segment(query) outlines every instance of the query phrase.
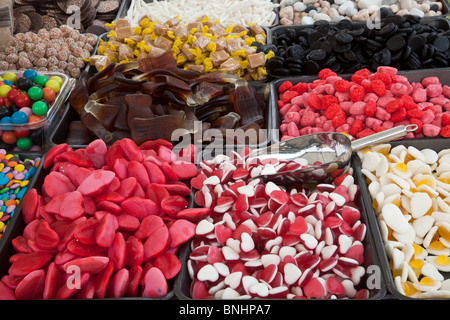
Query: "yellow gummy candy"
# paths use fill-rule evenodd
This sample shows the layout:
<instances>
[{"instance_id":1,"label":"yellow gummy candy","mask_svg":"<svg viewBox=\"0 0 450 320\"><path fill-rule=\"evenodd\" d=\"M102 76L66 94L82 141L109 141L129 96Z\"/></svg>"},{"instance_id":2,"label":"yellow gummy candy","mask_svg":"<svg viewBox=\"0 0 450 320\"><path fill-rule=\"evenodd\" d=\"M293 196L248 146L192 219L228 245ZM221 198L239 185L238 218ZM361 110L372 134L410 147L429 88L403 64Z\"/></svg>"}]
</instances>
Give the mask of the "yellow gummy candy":
<instances>
[{"instance_id":1,"label":"yellow gummy candy","mask_svg":"<svg viewBox=\"0 0 450 320\"><path fill-rule=\"evenodd\" d=\"M422 285L427 286L432 286L434 285L434 281L430 278L425 276L426 277L424 277L418 282Z\"/></svg>"},{"instance_id":2,"label":"yellow gummy candy","mask_svg":"<svg viewBox=\"0 0 450 320\"><path fill-rule=\"evenodd\" d=\"M450 262L450 258L448 256L442 255L440 255L436 257L435 262L440 265L443 266L445 266L449 264Z\"/></svg>"},{"instance_id":3,"label":"yellow gummy candy","mask_svg":"<svg viewBox=\"0 0 450 320\"><path fill-rule=\"evenodd\" d=\"M216 51L217 46L216 43L212 42L211 42L207 45L206 49L212 53L215 53Z\"/></svg>"},{"instance_id":4,"label":"yellow gummy candy","mask_svg":"<svg viewBox=\"0 0 450 320\"><path fill-rule=\"evenodd\" d=\"M141 20L140 25L142 28L146 28L148 27L150 23L148 18L145 18Z\"/></svg>"},{"instance_id":5,"label":"yellow gummy candy","mask_svg":"<svg viewBox=\"0 0 450 320\"><path fill-rule=\"evenodd\" d=\"M412 296L413 294L417 292L417 290L411 283L407 282L401 282L401 285L404 292L406 296Z\"/></svg>"},{"instance_id":6,"label":"yellow gummy candy","mask_svg":"<svg viewBox=\"0 0 450 320\"><path fill-rule=\"evenodd\" d=\"M402 163L398 163L397 165L396 163L396 168L401 171L403 172L407 172L408 170L407 166L405 165L407 164Z\"/></svg>"},{"instance_id":7,"label":"yellow gummy candy","mask_svg":"<svg viewBox=\"0 0 450 320\"><path fill-rule=\"evenodd\" d=\"M433 250L443 250L447 248L441 243L442 242L435 240L437 241L432 241L430 244L429 248Z\"/></svg>"}]
</instances>

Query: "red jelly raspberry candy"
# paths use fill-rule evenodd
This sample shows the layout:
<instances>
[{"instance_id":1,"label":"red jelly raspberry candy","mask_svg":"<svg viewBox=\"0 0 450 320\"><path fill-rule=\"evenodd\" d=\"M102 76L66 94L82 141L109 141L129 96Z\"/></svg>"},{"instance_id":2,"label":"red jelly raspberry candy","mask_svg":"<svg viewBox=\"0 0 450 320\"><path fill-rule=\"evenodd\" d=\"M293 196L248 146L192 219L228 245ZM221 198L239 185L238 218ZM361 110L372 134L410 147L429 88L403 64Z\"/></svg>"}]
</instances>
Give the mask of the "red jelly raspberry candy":
<instances>
[{"instance_id":1,"label":"red jelly raspberry candy","mask_svg":"<svg viewBox=\"0 0 450 320\"><path fill-rule=\"evenodd\" d=\"M386 111L390 113L392 113L396 111L402 107L403 107L403 100L401 99L397 99L389 102L386 106Z\"/></svg>"},{"instance_id":2,"label":"red jelly raspberry candy","mask_svg":"<svg viewBox=\"0 0 450 320\"><path fill-rule=\"evenodd\" d=\"M340 80L336 80L333 84L334 87L337 92L344 92L348 91L351 85L347 80L339 79Z\"/></svg>"},{"instance_id":3,"label":"red jelly raspberry candy","mask_svg":"<svg viewBox=\"0 0 450 320\"><path fill-rule=\"evenodd\" d=\"M364 113L366 117L370 117L374 116L377 110L376 100L370 100L366 103Z\"/></svg>"},{"instance_id":4,"label":"red jelly raspberry candy","mask_svg":"<svg viewBox=\"0 0 450 320\"><path fill-rule=\"evenodd\" d=\"M390 120L393 122L399 122L403 120L406 117L407 113L406 109L403 106L396 111L392 113Z\"/></svg>"},{"instance_id":5,"label":"red jelly raspberry candy","mask_svg":"<svg viewBox=\"0 0 450 320\"><path fill-rule=\"evenodd\" d=\"M447 125L443 127L440 132L440 135L445 138L449 138L450 136L450 125Z\"/></svg>"},{"instance_id":6,"label":"red jelly raspberry candy","mask_svg":"<svg viewBox=\"0 0 450 320\"><path fill-rule=\"evenodd\" d=\"M337 98L335 96L331 95L324 95L322 98L322 108L323 110L327 110L329 106L333 105L334 104L338 104L339 102Z\"/></svg>"},{"instance_id":7,"label":"red jelly raspberry candy","mask_svg":"<svg viewBox=\"0 0 450 320\"><path fill-rule=\"evenodd\" d=\"M370 85L374 93L381 97L382 95L383 97L386 93L386 88L384 82L380 80L373 80L375 81L371 81Z\"/></svg>"},{"instance_id":8,"label":"red jelly raspberry candy","mask_svg":"<svg viewBox=\"0 0 450 320\"><path fill-rule=\"evenodd\" d=\"M307 92L309 88L308 83L300 82L299 83L292 87L291 90L293 90L297 91L299 95L301 95L306 92Z\"/></svg>"},{"instance_id":9,"label":"red jelly raspberry candy","mask_svg":"<svg viewBox=\"0 0 450 320\"><path fill-rule=\"evenodd\" d=\"M332 120L334 116L338 113L343 112L343 111L340 105L336 103L335 103L328 106L325 112L325 116L328 120Z\"/></svg>"},{"instance_id":10,"label":"red jelly raspberry candy","mask_svg":"<svg viewBox=\"0 0 450 320\"><path fill-rule=\"evenodd\" d=\"M346 122L346 117L344 112L343 112L335 115L332 120L332 124L335 129L345 124Z\"/></svg>"},{"instance_id":11,"label":"red jelly raspberry candy","mask_svg":"<svg viewBox=\"0 0 450 320\"><path fill-rule=\"evenodd\" d=\"M364 124L361 119L356 119L352 125L351 129L350 130L350 134L354 137L356 137L358 133L364 129Z\"/></svg>"},{"instance_id":12,"label":"red jelly raspberry candy","mask_svg":"<svg viewBox=\"0 0 450 320\"><path fill-rule=\"evenodd\" d=\"M321 99L318 95L314 94L312 94L308 96L307 101L308 106L315 110L320 110L322 107L322 103Z\"/></svg>"},{"instance_id":13,"label":"red jelly raspberry candy","mask_svg":"<svg viewBox=\"0 0 450 320\"><path fill-rule=\"evenodd\" d=\"M280 93L283 93L288 90L292 88L293 86L293 85L290 81L286 81L282 83L278 89L279 94Z\"/></svg>"},{"instance_id":14,"label":"red jelly raspberry candy","mask_svg":"<svg viewBox=\"0 0 450 320\"><path fill-rule=\"evenodd\" d=\"M359 85L355 85L350 88L350 100L355 103L356 102L361 101L363 100L365 95L365 88Z\"/></svg>"},{"instance_id":15,"label":"red jelly raspberry candy","mask_svg":"<svg viewBox=\"0 0 450 320\"><path fill-rule=\"evenodd\" d=\"M329 68L325 68L320 71L319 71L318 75L319 79L324 80L329 77L332 76L336 76L337 74L330 69Z\"/></svg>"},{"instance_id":16,"label":"red jelly raspberry candy","mask_svg":"<svg viewBox=\"0 0 450 320\"><path fill-rule=\"evenodd\" d=\"M281 96L283 102L287 103L291 102L291 101L294 97L298 96L298 92L297 91L293 91L289 90L291 91L287 91L282 94L282 98Z\"/></svg>"},{"instance_id":17,"label":"red jelly raspberry candy","mask_svg":"<svg viewBox=\"0 0 450 320\"><path fill-rule=\"evenodd\" d=\"M450 125L450 113L446 113L442 114L441 120L443 125Z\"/></svg>"}]
</instances>

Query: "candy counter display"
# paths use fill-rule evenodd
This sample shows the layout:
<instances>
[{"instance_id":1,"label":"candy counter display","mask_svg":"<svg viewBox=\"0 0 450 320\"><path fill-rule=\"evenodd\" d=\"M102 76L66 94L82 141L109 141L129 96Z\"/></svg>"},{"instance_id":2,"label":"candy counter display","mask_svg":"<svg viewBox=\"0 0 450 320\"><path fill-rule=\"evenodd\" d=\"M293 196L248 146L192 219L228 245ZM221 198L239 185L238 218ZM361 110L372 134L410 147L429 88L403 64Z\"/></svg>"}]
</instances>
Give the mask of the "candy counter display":
<instances>
[{"instance_id":1,"label":"candy counter display","mask_svg":"<svg viewBox=\"0 0 450 320\"><path fill-rule=\"evenodd\" d=\"M50 150L42 159L34 181L23 199L21 208L15 216L14 224L8 228L9 234L3 240L0 255L5 259L1 266L3 276L0 285L0 296L4 299L13 296L18 299L124 298L170 299L174 293L173 284L181 265L178 256L179 248L193 236L195 227L189 215L189 203L190 189L186 183L198 170L189 158L179 157L172 152L172 145L164 141L149 141L138 148L132 140L124 139L109 148L100 140L94 141L84 149L73 150L66 145L60 145ZM64 281L64 274L72 266L80 266L82 288L68 287Z\"/></svg>"},{"instance_id":2,"label":"candy counter display","mask_svg":"<svg viewBox=\"0 0 450 320\"><path fill-rule=\"evenodd\" d=\"M278 0L251 0L247 1L231 0L226 2L215 0L211 0L207 2L193 0L189 1L183 0L154 1L144 0L128 0L119 12L119 16L128 20L136 27L141 16L146 15L150 17L165 20L169 20L177 17L186 22L193 22L202 15L209 16L213 21L217 21L223 27L233 24L240 24L246 26L255 23L265 27L272 27L278 25Z\"/></svg>"},{"instance_id":3,"label":"candy counter display","mask_svg":"<svg viewBox=\"0 0 450 320\"><path fill-rule=\"evenodd\" d=\"M35 151L47 148L48 135L52 131L55 124L63 113L64 104L74 84L65 74L54 72L42 72L38 74L34 69L28 69L23 72L10 71L6 72L0 72L1 81L0 90L0 117L1 141L3 148Z\"/></svg>"},{"instance_id":4,"label":"candy counter display","mask_svg":"<svg viewBox=\"0 0 450 320\"><path fill-rule=\"evenodd\" d=\"M267 83L259 83L253 84L237 77L222 73L212 73L203 75L178 68L172 54L168 52L161 56L124 64L112 64L89 79L80 78L71 96L70 107L62 121L58 125L54 133L54 143L67 142L78 144L85 141L78 139L93 136L103 139L108 145L123 137L132 138L139 144L147 140L157 139L176 140L183 136L189 137L201 146L209 144L213 137L215 142L225 144L227 140L227 129L253 130L257 133L263 129L270 129L268 119L265 115L269 113ZM238 145L252 145L267 144L270 138L265 134L254 136L251 141L245 142L239 136L235 137ZM69 124L80 119L83 126L74 126L73 130L67 131ZM72 138L76 139L69 141L63 139ZM86 129L91 133L86 136ZM116 92L122 94L117 97ZM231 144L235 142L234 136Z\"/></svg>"},{"instance_id":5,"label":"candy counter display","mask_svg":"<svg viewBox=\"0 0 450 320\"><path fill-rule=\"evenodd\" d=\"M407 135L407 139L414 138L449 137L450 126L447 118L448 108L448 68L437 69L432 73L425 71L407 71L401 72L391 67L379 67L377 72L373 73L366 69L360 70L351 75L338 76L329 69L323 69L319 74L319 78L311 77L297 77L280 79L271 83L272 104L276 105L273 116L274 126L280 129L281 140L305 134L327 131L345 132L354 138L360 138L392 127L399 124L415 124L419 126L418 130Z\"/></svg>"},{"instance_id":6,"label":"candy counter display","mask_svg":"<svg viewBox=\"0 0 450 320\"><path fill-rule=\"evenodd\" d=\"M449 251L448 235L449 229L448 216L450 212L448 201L449 190L448 177L448 141L443 139L436 140L420 139L416 141L395 142L371 148L358 155L356 171L361 180L361 188L371 222L372 233L377 240L380 258L389 291L397 299L450 298L448 261Z\"/></svg>"},{"instance_id":7,"label":"candy counter display","mask_svg":"<svg viewBox=\"0 0 450 320\"><path fill-rule=\"evenodd\" d=\"M271 29L271 37L275 55L266 65L269 76L276 77L298 75L316 75L322 68L329 68L338 73L352 73L360 69L366 68L373 72L380 66L391 66L403 70L431 69L447 67L449 55L449 21L443 18L429 19L421 19L412 15L402 16L390 15L382 20L379 27L375 28L363 23L352 23L346 20L342 20L336 24L331 24L325 21L318 22L311 26L285 26Z\"/></svg>"},{"instance_id":8,"label":"candy counter display","mask_svg":"<svg viewBox=\"0 0 450 320\"><path fill-rule=\"evenodd\" d=\"M97 35L89 34L84 34L66 25L53 28L49 31L46 29L41 29L36 33L32 32L18 33L10 40L6 48L0 52L0 71L13 70L21 71L34 68L40 72L62 72L73 78L78 78L80 73L87 65L90 57L95 51L98 41Z\"/></svg>"},{"instance_id":9,"label":"candy counter display","mask_svg":"<svg viewBox=\"0 0 450 320\"><path fill-rule=\"evenodd\" d=\"M338 0L334 1L322 0L284 0L280 2L279 17L281 25L310 25L317 21L326 21L336 23L344 19L353 22L361 22L374 24L389 15L394 14L401 16L408 15L408 14L423 18L445 16L449 11L449 5L446 0L440 1L426 1L404 0L400 1L394 0L387 1L375 0L361 0L357 1L347 0Z\"/></svg>"},{"instance_id":10,"label":"candy counter display","mask_svg":"<svg viewBox=\"0 0 450 320\"><path fill-rule=\"evenodd\" d=\"M101 41L96 54L92 56L90 62L97 70L101 70L110 63L123 63L140 60L147 57L156 57L165 52L172 52L176 61L177 66L185 70L206 74L220 70L233 74L248 80L266 80L267 76L265 64L273 55L268 44L267 37L268 29L255 24L248 28L241 25L229 25L225 28L218 26L216 22L211 22L208 17L200 18L193 22L187 24L177 18L163 22L153 21L145 16L142 16L137 27L132 27L126 19L119 19L111 24L112 31L100 37Z\"/></svg>"},{"instance_id":11,"label":"candy counter display","mask_svg":"<svg viewBox=\"0 0 450 320\"><path fill-rule=\"evenodd\" d=\"M42 153L36 152L9 153L3 149L0 152L1 163L0 167L2 168L0 175L1 181L1 197L0 216L1 214L0 223L1 234L0 239L0 252L2 252L7 238L9 237L11 227L17 219L15 213L21 211L21 202L25 194L35 180L35 175L39 166L42 155Z\"/></svg>"},{"instance_id":12,"label":"candy counter display","mask_svg":"<svg viewBox=\"0 0 450 320\"><path fill-rule=\"evenodd\" d=\"M53 28L68 24L72 25L82 32L91 33L99 35L106 31L104 24L113 21L117 16L121 4L121 0L80 0L76 1L64 0L40 2L31 0L32 1L14 1L14 8L13 12L15 24L14 33L25 33L29 31L36 32L43 28L49 31ZM79 21L74 18L78 10Z\"/></svg>"},{"instance_id":13,"label":"candy counter display","mask_svg":"<svg viewBox=\"0 0 450 320\"><path fill-rule=\"evenodd\" d=\"M176 286L176 295L182 299L262 299L308 298L313 299L382 299L387 291L383 284L370 291L366 286L369 266L375 267L379 265L374 242L367 230L368 219L359 195L359 181L354 179L352 174L335 175L332 183L278 185L272 182L253 179L257 171L270 171L270 166L300 166L300 162L267 158L262 162L246 159L249 150L243 150L241 154L233 152L228 156L220 155L210 161L201 161L199 174L190 181L194 191L195 204L198 208L196 233L185 253L185 262Z\"/></svg>"},{"instance_id":14,"label":"candy counter display","mask_svg":"<svg viewBox=\"0 0 450 320\"><path fill-rule=\"evenodd\" d=\"M16 140L0 151L0 299L229 300L360 300L450 298L444 265L448 262L448 172L446 138L450 137L450 84L448 82L450 23L445 18L431 17L448 12L448 6L440 2L422 4L401 0L401 10L411 9L406 16L395 10L395 3L382 10L381 27L321 16L308 27L315 14L325 14L325 0L315 2L250 0L221 3L223 11L207 11L218 4L210 0L202 7L199 1L94 0L44 2L39 6L31 0L15 1L16 35L0 54L0 128L7 141L9 136ZM268 176L306 166L304 157L291 162L283 159L252 159L249 154L254 149L312 133L339 133L347 140L370 138L373 134L401 125L414 125L405 138L391 143L391 154L384 143L356 153L347 148L352 164L345 171L317 168L316 173L331 175L332 180L303 183L298 179L295 181L268 180ZM81 7L82 29L75 30L61 23L69 23L71 5ZM46 121L45 130L33 126L26 137L24 130L11 130L10 125L32 126L27 122L37 115ZM80 268L80 287L66 285L70 270ZM358 15L337 0L329 8ZM305 19L304 25L284 26L287 18ZM32 140L34 129L40 130L34 147L22 139ZM372 2L360 0L359 5L369 7Z\"/></svg>"}]
</instances>

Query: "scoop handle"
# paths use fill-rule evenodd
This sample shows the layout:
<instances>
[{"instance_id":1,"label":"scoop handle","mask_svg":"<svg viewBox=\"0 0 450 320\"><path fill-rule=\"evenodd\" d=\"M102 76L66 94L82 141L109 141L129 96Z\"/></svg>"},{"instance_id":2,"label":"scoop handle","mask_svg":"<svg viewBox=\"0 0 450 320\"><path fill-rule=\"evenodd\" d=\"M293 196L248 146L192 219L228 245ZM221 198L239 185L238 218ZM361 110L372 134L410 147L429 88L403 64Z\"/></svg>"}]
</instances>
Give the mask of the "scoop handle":
<instances>
[{"instance_id":1,"label":"scoop handle","mask_svg":"<svg viewBox=\"0 0 450 320\"><path fill-rule=\"evenodd\" d=\"M410 124L406 126L401 125L367 136L363 138L358 139L351 142L352 151L356 151L366 147L372 146L373 145L386 143L403 137L409 132L413 132L417 130L418 126L414 124Z\"/></svg>"}]
</instances>

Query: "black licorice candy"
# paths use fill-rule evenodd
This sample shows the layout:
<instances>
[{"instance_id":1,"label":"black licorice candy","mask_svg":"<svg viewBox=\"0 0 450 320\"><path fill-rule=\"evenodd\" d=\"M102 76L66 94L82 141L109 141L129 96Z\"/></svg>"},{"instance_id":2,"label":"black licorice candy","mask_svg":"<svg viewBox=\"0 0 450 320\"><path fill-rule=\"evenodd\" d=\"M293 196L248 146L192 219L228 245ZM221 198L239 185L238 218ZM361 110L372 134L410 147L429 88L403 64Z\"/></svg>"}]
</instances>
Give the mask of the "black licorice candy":
<instances>
[{"instance_id":1,"label":"black licorice candy","mask_svg":"<svg viewBox=\"0 0 450 320\"><path fill-rule=\"evenodd\" d=\"M389 65L400 70L414 70L426 68L439 68L448 66L450 59L450 28L438 19L434 23L416 16L407 15L403 16L393 15L387 15L381 22L381 28L377 29L368 28L366 24L356 24L344 19L336 24L331 24L325 21L307 27L303 26L287 27L283 33L282 28L274 31L272 41L277 50L275 58L279 57L283 59L267 63L267 70L270 75L275 77L292 75L312 75L324 68L329 68L336 72L349 73L357 67L375 71L379 65Z\"/></svg>"}]
</instances>

